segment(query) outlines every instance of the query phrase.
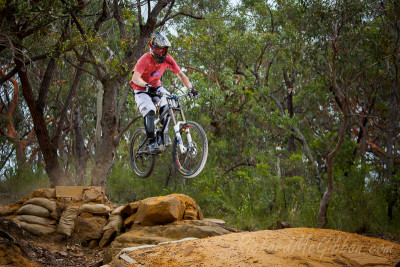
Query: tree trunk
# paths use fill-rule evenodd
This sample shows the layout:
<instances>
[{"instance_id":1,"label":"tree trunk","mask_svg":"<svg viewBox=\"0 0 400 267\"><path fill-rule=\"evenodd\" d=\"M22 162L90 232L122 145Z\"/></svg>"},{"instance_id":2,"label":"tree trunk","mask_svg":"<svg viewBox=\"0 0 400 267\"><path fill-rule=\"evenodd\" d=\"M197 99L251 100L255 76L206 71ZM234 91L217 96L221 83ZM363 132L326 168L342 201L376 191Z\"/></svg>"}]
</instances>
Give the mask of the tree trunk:
<instances>
[{"instance_id":1,"label":"tree trunk","mask_svg":"<svg viewBox=\"0 0 400 267\"><path fill-rule=\"evenodd\" d=\"M290 117L291 118L293 118L294 114L293 101L293 88L292 86L292 90L288 90L287 101L287 106ZM289 137L288 146L288 151L291 153L295 152L296 149L295 144L295 137L292 129L292 132Z\"/></svg>"},{"instance_id":2,"label":"tree trunk","mask_svg":"<svg viewBox=\"0 0 400 267\"><path fill-rule=\"evenodd\" d=\"M25 166L25 162L26 164L27 159L24 147L23 141L19 140L16 140L14 144L15 146L16 153L17 159L17 163L18 169L23 169Z\"/></svg>"},{"instance_id":3,"label":"tree trunk","mask_svg":"<svg viewBox=\"0 0 400 267\"><path fill-rule=\"evenodd\" d=\"M294 88L295 76L292 74L288 76L286 69L283 69L283 76L284 78L287 91L287 108L290 118L293 118L294 114L293 101L293 96ZM295 137L292 129L292 132L289 137L288 144L288 150L290 153L295 152L296 148L295 147Z\"/></svg>"},{"instance_id":4,"label":"tree trunk","mask_svg":"<svg viewBox=\"0 0 400 267\"><path fill-rule=\"evenodd\" d=\"M86 163L87 159L86 155L82 130L81 120L80 113L79 109L78 109L74 111L73 126L75 134L75 157L76 165L75 163L76 173L76 184L82 186L86 185Z\"/></svg>"},{"instance_id":5,"label":"tree trunk","mask_svg":"<svg viewBox=\"0 0 400 267\"><path fill-rule=\"evenodd\" d=\"M47 129L42 107L43 101L35 101L30 83L28 78L27 71L22 55L18 54L15 58L15 62L18 68L18 72L21 83L22 84L23 94L30 111L34 125L34 129L45 161L45 170L49 177L51 187L55 187L57 185L65 185L69 184L69 180L65 177L64 172L58 161L57 151L52 143ZM46 73L43 79L43 83L50 82L44 80L50 78L52 73ZM49 65L55 63L55 59L50 59ZM47 69L51 72L51 71L52 65Z\"/></svg>"},{"instance_id":6,"label":"tree trunk","mask_svg":"<svg viewBox=\"0 0 400 267\"><path fill-rule=\"evenodd\" d=\"M326 228L328 220L327 217L327 212L330 200L332 194L334 189L333 170L334 159L340 148L344 140L349 122L348 100L342 89L341 89L337 83L336 59L338 52L337 42L340 31L336 27L335 38L332 44L333 52L331 66L332 66L330 74L332 78L332 85L330 89L334 89L334 94L338 107L342 110L343 116L343 121L340 130L338 134L338 139L334 148L329 153L326 158L326 165L327 169L328 181L327 189L322 197L317 219L319 229L320 228Z\"/></svg>"},{"instance_id":7,"label":"tree trunk","mask_svg":"<svg viewBox=\"0 0 400 267\"><path fill-rule=\"evenodd\" d=\"M327 219L327 212L330 200L332 194L334 189L333 172L333 167L334 157L331 157L331 158L327 160L326 165L327 165L328 185L326 190L322 198L319 211L318 214L318 227L321 228L325 228L327 224L328 220Z\"/></svg>"},{"instance_id":8,"label":"tree trunk","mask_svg":"<svg viewBox=\"0 0 400 267\"><path fill-rule=\"evenodd\" d=\"M91 185L96 186L105 186L106 180L111 171L115 161L116 149L119 142L118 138L119 134L116 114L117 100L117 96L121 85L115 77L114 79L103 79L102 84L103 82L104 96L102 105L103 109L101 121L102 133L101 140L98 147L96 147L95 158L95 163L91 172Z\"/></svg>"},{"instance_id":9,"label":"tree trunk","mask_svg":"<svg viewBox=\"0 0 400 267\"><path fill-rule=\"evenodd\" d=\"M392 71L394 77L392 82L391 89L389 105L389 110L388 127L386 149L387 153L385 159L387 178L389 182L388 203L388 217L391 221L393 218L393 207L397 201L398 195L398 184L396 180L393 176L397 173L395 158L394 144L394 140L396 135L396 129L398 114L398 94L397 96L398 88L398 69L396 57L394 57L394 68Z\"/></svg>"},{"instance_id":10,"label":"tree trunk","mask_svg":"<svg viewBox=\"0 0 400 267\"><path fill-rule=\"evenodd\" d=\"M101 124L102 114L103 96L104 92L102 83L99 81L95 84L98 86L96 86L98 91L97 96L97 107L96 120L95 139L95 147L97 147L100 145L101 139L101 131L102 133Z\"/></svg>"}]
</instances>

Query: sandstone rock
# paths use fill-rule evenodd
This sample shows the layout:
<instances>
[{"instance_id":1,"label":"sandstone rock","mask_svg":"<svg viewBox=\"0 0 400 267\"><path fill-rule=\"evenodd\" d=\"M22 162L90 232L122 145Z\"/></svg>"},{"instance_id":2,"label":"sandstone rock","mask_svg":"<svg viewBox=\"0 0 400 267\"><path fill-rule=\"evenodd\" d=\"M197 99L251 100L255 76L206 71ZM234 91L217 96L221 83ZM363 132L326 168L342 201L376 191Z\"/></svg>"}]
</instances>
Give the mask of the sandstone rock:
<instances>
[{"instance_id":1,"label":"sandstone rock","mask_svg":"<svg viewBox=\"0 0 400 267\"><path fill-rule=\"evenodd\" d=\"M186 221L178 221L167 225L157 226L141 226L139 225L130 231L117 236L106 251L104 263L111 261L112 257L116 255L123 248L140 246L145 244L152 245L179 240L190 237L199 238L203 238L231 233L231 231L220 225L212 222L201 220L190 220Z\"/></svg>"},{"instance_id":2,"label":"sandstone rock","mask_svg":"<svg viewBox=\"0 0 400 267\"><path fill-rule=\"evenodd\" d=\"M225 225L225 221L224 221L220 219L208 218L204 218L204 220L208 221L221 225Z\"/></svg>"},{"instance_id":3,"label":"sandstone rock","mask_svg":"<svg viewBox=\"0 0 400 267\"><path fill-rule=\"evenodd\" d=\"M98 215L109 215L107 214L111 213L111 208L103 204L85 204L80 207L79 213L85 212L89 212Z\"/></svg>"},{"instance_id":4,"label":"sandstone rock","mask_svg":"<svg viewBox=\"0 0 400 267\"><path fill-rule=\"evenodd\" d=\"M33 197L40 198L55 199L56 197L56 192L55 188L39 188L33 192L31 196Z\"/></svg>"},{"instance_id":5,"label":"sandstone rock","mask_svg":"<svg viewBox=\"0 0 400 267\"><path fill-rule=\"evenodd\" d=\"M165 196L149 198L141 201L138 208L137 215L135 220L135 224L148 225L160 225L170 223L178 220L182 220L185 208L184 203L180 198L170 195L169 196Z\"/></svg>"},{"instance_id":6,"label":"sandstone rock","mask_svg":"<svg viewBox=\"0 0 400 267\"><path fill-rule=\"evenodd\" d=\"M74 230L75 224L75 218L77 217L79 210L79 206L68 206L64 211L61 216L58 227L57 232L61 234L66 234L64 235L70 236Z\"/></svg>"},{"instance_id":7,"label":"sandstone rock","mask_svg":"<svg viewBox=\"0 0 400 267\"><path fill-rule=\"evenodd\" d=\"M199 206L194 200L194 199L186 195L182 194L172 194L169 196L173 196L178 198L184 201L185 208L185 212L190 211L193 215L192 211L193 212L197 213L196 219L203 220L204 218L203 214L200 207Z\"/></svg>"},{"instance_id":8,"label":"sandstone rock","mask_svg":"<svg viewBox=\"0 0 400 267\"><path fill-rule=\"evenodd\" d=\"M103 235L103 229L106 224L107 224L107 220L103 217L99 216L94 216L90 218L85 218L79 216L75 218L75 233L77 233L82 240L88 241L94 239L101 239Z\"/></svg>"},{"instance_id":9,"label":"sandstone rock","mask_svg":"<svg viewBox=\"0 0 400 267\"><path fill-rule=\"evenodd\" d=\"M231 233L231 231L222 226L208 221L200 220L191 220L193 221L178 222L172 225L172 227L168 227L164 230L163 235L168 237L174 240L182 239L188 237L203 238Z\"/></svg>"},{"instance_id":10,"label":"sandstone rock","mask_svg":"<svg viewBox=\"0 0 400 267\"><path fill-rule=\"evenodd\" d=\"M377 256L371 255L364 255L360 253L341 253L340 255L350 263L351 263L351 266L389 266L391 265L388 259Z\"/></svg>"},{"instance_id":11,"label":"sandstone rock","mask_svg":"<svg viewBox=\"0 0 400 267\"><path fill-rule=\"evenodd\" d=\"M138 209L141 201L137 201L137 202L130 203L124 206L123 207L120 211L121 214L130 215L131 215L137 212Z\"/></svg>"},{"instance_id":12,"label":"sandstone rock","mask_svg":"<svg viewBox=\"0 0 400 267\"><path fill-rule=\"evenodd\" d=\"M137 214L136 213L131 215L123 221L123 227L126 228L130 228L134 222L137 216Z\"/></svg>"},{"instance_id":13,"label":"sandstone rock","mask_svg":"<svg viewBox=\"0 0 400 267\"><path fill-rule=\"evenodd\" d=\"M51 212L55 211L57 209L57 205L56 202L50 200L46 198L32 198L24 203L24 205L31 204L37 205L45 208Z\"/></svg>"},{"instance_id":14,"label":"sandstone rock","mask_svg":"<svg viewBox=\"0 0 400 267\"><path fill-rule=\"evenodd\" d=\"M23 206L17 211L17 214L22 215L33 215L41 217L48 217L50 213L49 210L41 206L36 205L32 204L28 204Z\"/></svg>"},{"instance_id":15,"label":"sandstone rock","mask_svg":"<svg viewBox=\"0 0 400 267\"><path fill-rule=\"evenodd\" d=\"M83 199L84 202L90 202L101 203L105 203L105 199L106 199L104 191L101 187L89 187L89 188L84 190L82 199Z\"/></svg>"},{"instance_id":16,"label":"sandstone rock","mask_svg":"<svg viewBox=\"0 0 400 267\"><path fill-rule=\"evenodd\" d=\"M198 213L195 211L187 210L187 211L185 210L183 219L186 220L194 220L198 219Z\"/></svg>"}]
</instances>

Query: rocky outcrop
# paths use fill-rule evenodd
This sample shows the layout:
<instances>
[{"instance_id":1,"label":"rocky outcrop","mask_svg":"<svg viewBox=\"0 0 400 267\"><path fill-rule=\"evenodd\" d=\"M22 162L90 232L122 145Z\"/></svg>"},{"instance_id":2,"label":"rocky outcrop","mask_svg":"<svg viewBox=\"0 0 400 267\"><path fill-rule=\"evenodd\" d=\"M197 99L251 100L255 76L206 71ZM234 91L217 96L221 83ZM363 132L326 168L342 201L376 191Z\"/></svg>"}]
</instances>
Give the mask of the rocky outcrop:
<instances>
[{"instance_id":1,"label":"rocky outcrop","mask_svg":"<svg viewBox=\"0 0 400 267\"><path fill-rule=\"evenodd\" d=\"M135 217L134 224L138 224L146 226L157 225L161 225L174 222L183 219L183 215L185 210L184 202L180 198L173 196L166 196L164 197L159 197L149 198L141 201L139 205L138 210Z\"/></svg>"},{"instance_id":2,"label":"rocky outcrop","mask_svg":"<svg viewBox=\"0 0 400 267\"><path fill-rule=\"evenodd\" d=\"M166 242L170 242L187 238L203 238L217 236L235 232L235 230L227 228L220 224L205 220L185 220L181 221L177 221L171 224L156 226L144 226L136 225L129 231L118 236L115 239L105 253L103 262L106 263L110 262L115 255L123 248L140 246L145 245L155 245Z\"/></svg>"},{"instance_id":3,"label":"rocky outcrop","mask_svg":"<svg viewBox=\"0 0 400 267\"><path fill-rule=\"evenodd\" d=\"M105 262L110 261L114 255L124 248L145 245L154 245L165 242L169 242L189 238L202 238L226 234L233 231L222 225L221 221L213 221L205 220L201 209L191 197L181 194L174 194L163 196L147 198L118 207L113 207L106 198L103 190L98 187L79 188L75 191L73 187L61 187L59 191L50 189L39 189L29 196L7 208L3 209L5 215L10 217L21 227L34 235L45 236L50 234L63 235L85 246L102 248L108 246Z\"/></svg>"}]
</instances>

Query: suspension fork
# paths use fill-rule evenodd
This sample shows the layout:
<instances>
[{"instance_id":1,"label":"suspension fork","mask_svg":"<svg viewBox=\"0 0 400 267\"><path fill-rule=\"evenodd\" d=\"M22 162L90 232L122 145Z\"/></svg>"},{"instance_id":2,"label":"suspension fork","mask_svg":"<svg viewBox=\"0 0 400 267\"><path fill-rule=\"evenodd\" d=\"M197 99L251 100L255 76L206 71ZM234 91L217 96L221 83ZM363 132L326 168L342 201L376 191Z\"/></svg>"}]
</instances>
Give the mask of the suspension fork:
<instances>
[{"instance_id":1,"label":"suspension fork","mask_svg":"<svg viewBox=\"0 0 400 267\"><path fill-rule=\"evenodd\" d=\"M187 147L184 146L180 132L179 132L181 125L185 123L186 122L184 114L182 109L179 105L178 109L179 108L182 118L182 121L177 122L175 116L174 110L173 108L169 108L169 112L173 122L174 126L174 130L178 145L182 154L187 152ZM189 141L191 144L191 137L189 137ZM172 106L170 105L169 105L170 107Z\"/></svg>"}]
</instances>

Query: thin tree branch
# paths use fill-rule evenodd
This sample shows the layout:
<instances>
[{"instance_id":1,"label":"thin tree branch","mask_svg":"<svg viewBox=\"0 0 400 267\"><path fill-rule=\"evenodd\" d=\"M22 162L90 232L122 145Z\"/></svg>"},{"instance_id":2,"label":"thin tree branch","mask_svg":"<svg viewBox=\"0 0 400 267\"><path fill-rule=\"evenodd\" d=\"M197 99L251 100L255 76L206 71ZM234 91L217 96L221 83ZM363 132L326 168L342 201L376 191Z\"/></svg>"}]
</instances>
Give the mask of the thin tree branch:
<instances>
[{"instance_id":1,"label":"thin tree branch","mask_svg":"<svg viewBox=\"0 0 400 267\"><path fill-rule=\"evenodd\" d=\"M134 118L125 126L125 127L119 134L116 139L119 140L126 131L130 128L132 124L136 122L138 119L142 118L142 116L138 116Z\"/></svg>"},{"instance_id":2,"label":"thin tree branch","mask_svg":"<svg viewBox=\"0 0 400 267\"><path fill-rule=\"evenodd\" d=\"M140 0L137 0L138 17L140 31L142 29L143 25L143 19L141 13L141 7Z\"/></svg>"},{"instance_id":3,"label":"thin tree branch","mask_svg":"<svg viewBox=\"0 0 400 267\"><path fill-rule=\"evenodd\" d=\"M123 19L121 16L121 8L118 3L120 1L116 0L113 0L114 10L114 17L116 20L118 24L119 32L120 30L121 39L126 39L127 37L126 29L125 28L125 24L123 23Z\"/></svg>"},{"instance_id":4,"label":"thin tree branch","mask_svg":"<svg viewBox=\"0 0 400 267\"><path fill-rule=\"evenodd\" d=\"M96 59L87 40L85 31L79 22L79 21L74 12L70 9L65 1L66 0L60 0L62 1L69 12L83 39L86 45L88 53L89 53L90 57L94 60L95 64L94 65L97 75L94 76L98 78L99 79L101 79L102 75L100 69L99 64ZM102 15L96 23L95 26L96 28L97 23L102 20L103 15ZM104 9L106 6L103 1L103 12L102 14L104 14ZM101 24L100 22L99 26Z\"/></svg>"},{"instance_id":5,"label":"thin tree branch","mask_svg":"<svg viewBox=\"0 0 400 267\"><path fill-rule=\"evenodd\" d=\"M169 6L167 11L163 19L160 24L163 25L167 22L168 18L168 17L171 13L173 7L175 3L175 0L173 0Z\"/></svg>"},{"instance_id":6,"label":"thin tree branch","mask_svg":"<svg viewBox=\"0 0 400 267\"><path fill-rule=\"evenodd\" d=\"M256 162L254 158L250 157L252 158L247 159L243 161L237 162L235 163L224 172L224 174L226 174L231 171L238 167L243 166L250 166L254 167L256 166Z\"/></svg>"},{"instance_id":7,"label":"thin tree branch","mask_svg":"<svg viewBox=\"0 0 400 267\"><path fill-rule=\"evenodd\" d=\"M93 77L97 77L98 76L94 73L82 67L82 68L77 65L71 61L67 58L64 59L75 68L78 69L80 69L84 71L90 75L95 76Z\"/></svg>"},{"instance_id":8,"label":"thin tree branch","mask_svg":"<svg viewBox=\"0 0 400 267\"><path fill-rule=\"evenodd\" d=\"M18 69L19 68L15 67L10 71L9 71L5 76L0 78L0 87L5 82L18 73ZM47 58L49 57L49 53L47 53L42 55L36 56L25 62L25 65L28 66L31 62Z\"/></svg>"},{"instance_id":9,"label":"thin tree branch","mask_svg":"<svg viewBox=\"0 0 400 267\"><path fill-rule=\"evenodd\" d=\"M200 20L205 18L205 17L187 13L182 11L183 12L178 12L170 16L165 18L160 22L156 24L156 28L162 26L168 21L176 17L181 15L195 19Z\"/></svg>"},{"instance_id":10,"label":"thin tree branch","mask_svg":"<svg viewBox=\"0 0 400 267\"><path fill-rule=\"evenodd\" d=\"M67 97L61 112L57 125L56 132L52 140L53 145L58 148L59 146L59 142L63 127L64 127L64 123L66 119L68 110L69 110L72 102L73 96L75 96L81 77L83 73L83 67L84 63L80 62L77 69L76 70L73 82L70 89Z\"/></svg>"},{"instance_id":11,"label":"thin tree branch","mask_svg":"<svg viewBox=\"0 0 400 267\"><path fill-rule=\"evenodd\" d=\"M99 31L100 25L108 19L109 15L108 11L107 2L108 1L104 0L102 4L102 11L101 15L95 23L94 26L94 31L97 32Z\"/></svg>"}]
</instances>

